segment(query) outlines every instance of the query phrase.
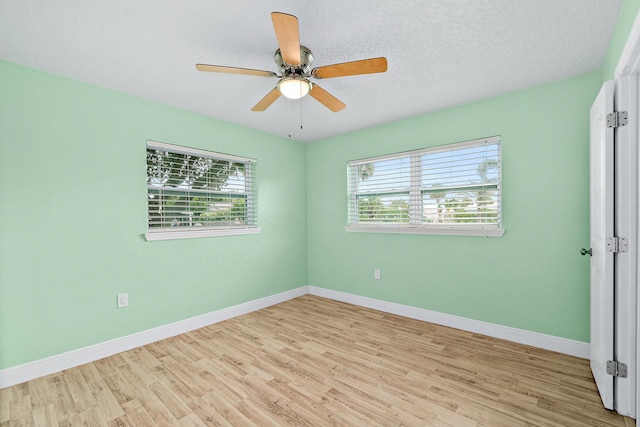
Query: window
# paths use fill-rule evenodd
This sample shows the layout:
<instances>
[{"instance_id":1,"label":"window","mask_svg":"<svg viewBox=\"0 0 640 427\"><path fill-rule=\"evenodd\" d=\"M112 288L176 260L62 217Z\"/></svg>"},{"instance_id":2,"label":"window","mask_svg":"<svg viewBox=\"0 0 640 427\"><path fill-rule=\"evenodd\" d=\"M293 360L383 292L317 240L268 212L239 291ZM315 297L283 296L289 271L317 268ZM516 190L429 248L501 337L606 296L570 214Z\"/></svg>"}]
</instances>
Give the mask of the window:
<instances>
[{"instance_id":1,"label":"window","mask_svg":"<svg viewBox=\"0 0 640 427\"><path fill-rule=\"evenodd\" d=\"M250 234L260 232L257 226L256 167L256 160L151 141L147 141L146 161L147 181L148 227L147 240L157 240L237 234Z\"/></svg>"},{"instance_id":2,"label":"window","mask_svg":"<svg viewBox=\"0 0 640 427\"><path fill-rule=\"evenodd\" d=\"M348 190L349 206L347 231L364 231L501 236L504 232L501 228L501 137L488 138L348 162Z\"/></svg>"}]
</instances>

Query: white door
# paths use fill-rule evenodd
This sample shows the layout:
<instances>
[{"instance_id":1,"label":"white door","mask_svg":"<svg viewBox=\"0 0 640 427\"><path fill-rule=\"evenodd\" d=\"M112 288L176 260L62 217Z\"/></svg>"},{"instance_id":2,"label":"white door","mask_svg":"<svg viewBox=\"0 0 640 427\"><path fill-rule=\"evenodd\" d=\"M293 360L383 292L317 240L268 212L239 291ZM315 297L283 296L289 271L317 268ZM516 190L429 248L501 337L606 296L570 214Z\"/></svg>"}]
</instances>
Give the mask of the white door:
<instances>
[{"instance_id":1,"label":"white door","mask_svg":"<svg viewBox=\"0 0 640 427\"><path fill-rule=\"evenodd\" d=\"M614 409L614 377L606 373L606 362L614 359L614 253L607 251L607 238L614 236L614 130L607 127L607 116L614 108L613 97L615 84L608 80L603 86L590 110L590 243L592 254L590 261L591 333L591 368L604 405L608 409Z\"/></svg>"}]
</instances>

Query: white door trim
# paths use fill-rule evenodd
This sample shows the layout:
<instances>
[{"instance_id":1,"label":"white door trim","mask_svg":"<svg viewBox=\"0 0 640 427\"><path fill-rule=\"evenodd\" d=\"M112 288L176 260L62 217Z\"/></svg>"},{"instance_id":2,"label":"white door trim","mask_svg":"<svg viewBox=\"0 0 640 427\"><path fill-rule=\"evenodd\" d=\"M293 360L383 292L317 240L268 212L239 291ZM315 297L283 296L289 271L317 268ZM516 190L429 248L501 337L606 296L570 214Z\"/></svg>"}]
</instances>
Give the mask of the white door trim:
<instances>
[{"instance_id":1,"label":"white door trim","mask_svg":"<svg viewBox=\"0 0 640 427\"><path fill-rule=\"evenodd\" d=\"M616 80L622 76L632 74L635 68L637 72L638 64L640 60L640 14L639 12L635 19L635 20L618 62L614 76Z\"/></svg>"},{"instance_id":2,"label":"white door trim","mask_svg":"<svg viewBox=\"0 0 640 427\"><path fill-rule=\"evenodd\" d=\"M638 209L640 182L638 167L640 160L640 152L637 148L640 141L640 13L638 13L617 65L615 73L616 89L616 109L629 110L629 124L623 128L619 128L616 134L616 148L620 151L617 156L625 173L616 176L617 181L624 180L622 194L617 194L618 202L616 207L622 215L616 215L616 220L621 222L621 229L615 230L622 235L628 233L630 252L626 258L620 256L616 272L618 278L616 288L618 302L626 302L617 314L616 323L623 329L617 337L616 353L621 358L628 358L630 366L628 381L617 381L616 392L621 407L616 409L622 414L635 418L640 407L640 382L636 376L640 365L640 318L639 314L640 300L638 270L640 263L640 251L638 251L640 220Z\"/></svg>"},{"instance_id":3,"label":"white door trim","mask_svg":"<svg viewBox=\"0 0 640 427\"><path fill-rule=\"evenodd\" d=\"M615 359L628 365L627 378L617 378L615 387L616 399L615 409L621 414L635 417L636 402L636 377L637 367L636 362L637 296L636 285L637 281L638 251L637 245L638 239L638 176L637 121L632 119L628 125L615 129L615 216L614 235L628 239L629 243L627 251L616 254L615 259ZM634 111L632 92L638 94L637 74L619 77L616 82L615 105L616 111Z\"/></svg>"}]
</instances>

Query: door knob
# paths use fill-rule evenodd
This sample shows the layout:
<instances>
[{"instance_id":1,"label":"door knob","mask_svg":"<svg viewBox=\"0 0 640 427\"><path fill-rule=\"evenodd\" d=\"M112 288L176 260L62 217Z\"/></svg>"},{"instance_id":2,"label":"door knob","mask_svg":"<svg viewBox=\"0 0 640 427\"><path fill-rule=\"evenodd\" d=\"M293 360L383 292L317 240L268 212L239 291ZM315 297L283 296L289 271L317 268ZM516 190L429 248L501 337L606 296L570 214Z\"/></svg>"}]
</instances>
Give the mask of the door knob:
<instances>
[{"instance_id":1,"label":"door knob","mask_svg":"<svg viewBox=\"0 0 640 427\"><path fill-rule=\"evenodd\" d=\"M584 248L583 247L580 251L580 254L584 256L585 255L589 254L589 256L592 256L592 250L590 247L588 250Z\"/></svg>"}]
</instances>

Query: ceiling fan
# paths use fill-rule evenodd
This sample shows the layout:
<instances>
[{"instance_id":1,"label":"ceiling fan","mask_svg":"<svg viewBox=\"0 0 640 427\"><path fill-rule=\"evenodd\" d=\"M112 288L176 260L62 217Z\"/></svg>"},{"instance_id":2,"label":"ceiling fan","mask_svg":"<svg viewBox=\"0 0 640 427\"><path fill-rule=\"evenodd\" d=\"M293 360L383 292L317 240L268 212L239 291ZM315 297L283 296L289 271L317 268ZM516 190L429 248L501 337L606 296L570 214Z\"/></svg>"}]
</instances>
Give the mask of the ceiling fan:
<instances>
[{"instance_id":1,"label":"ceiling fan","mask_svg":"<svg viewBox=\"0 0 640 427\"><path fill-rule=\"evenodd\" d=\"M299 99L308 94L332 111L337 112L346 107L344 103L316 84L309 81L311 77L318 79L386 72L387 68L386 58L381 57L323 66L314 69L310 68L313 58L312 52L307 48L300 45L299 35L298 20L295 16L274 11L271 15L279 47L275 53L275 61L279 68L280 75L270 71L204 64L197 64L196 68L201 71L251 75L258 76L279 78L277 86L273 89L253 107L251 111L264 111L282 95L291 99Z\"/></svg>"}]
</instances>

